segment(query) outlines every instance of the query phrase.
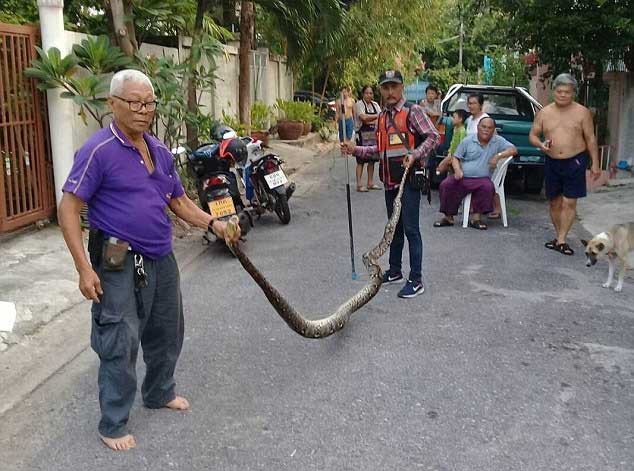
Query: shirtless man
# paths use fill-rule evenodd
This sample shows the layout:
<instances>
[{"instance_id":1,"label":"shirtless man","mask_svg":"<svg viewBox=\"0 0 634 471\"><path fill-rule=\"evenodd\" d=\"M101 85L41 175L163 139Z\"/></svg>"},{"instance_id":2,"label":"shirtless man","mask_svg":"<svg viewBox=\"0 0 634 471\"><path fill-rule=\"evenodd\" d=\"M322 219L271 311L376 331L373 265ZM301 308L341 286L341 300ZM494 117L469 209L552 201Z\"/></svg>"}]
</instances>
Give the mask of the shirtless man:
<instances>
[{"instance_id":1,"label":"shirtless man","mask_svg":"<svg viewBox=\"0 0 634 471\"><path fill-rule=\"evenodd\" d=\"M565 255L574 255L574 250L566 243L566 238L575 220L577 199L586 196L586 174L588 154L592 160L591 177L596 180L601 174L599 163L597 141L594 133L592 115L588 109L574 101L577 85L576 80L569 74L558 75L554 82L554 102L544 108L537 114L529 136L530 143L543 151L546 155L544 180L546 195L549 201L551 219L555 229L556 237L544 245ZM543 134L545 141L540 140Z\"/></svg>"}]
</instances>

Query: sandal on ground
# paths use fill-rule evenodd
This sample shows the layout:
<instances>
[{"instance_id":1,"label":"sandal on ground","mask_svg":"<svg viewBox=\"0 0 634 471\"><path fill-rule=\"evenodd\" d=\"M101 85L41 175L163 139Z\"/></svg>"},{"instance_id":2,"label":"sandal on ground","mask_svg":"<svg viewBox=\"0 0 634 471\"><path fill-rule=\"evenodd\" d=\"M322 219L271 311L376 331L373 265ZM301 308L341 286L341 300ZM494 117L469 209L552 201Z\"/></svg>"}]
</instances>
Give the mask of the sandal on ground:
<instances>
[{"instance_id":1,"label":"sandal on ground","mask_svg":"<svg viewBox=\"0 0 634 471\"><path fill-rule=\"evenodd\" d=\"M368 188L368 190L381 190L383 189L379 186L375 185L370 185L366 188Z\"/></svg>"},{"instance_id":2,"label":"sandal on ground","mask_svg":"<svg viewBox=\"0 0 634 471\"><path fill-rule=\"evenodd\" d=\"M574 251L567 243L563 243L561 244L557 244L556 249L556 250L565 255L571 256L574 255Z\"/></svg>"},{"instance_id":3,"label":"sandal on ground","mask_svg":"<svg viewBox=\"0 0 634 471\"><path fill-rule=\"evenodd\" d=\"M544 245L547 249L556 250L557 250L557 247L558 243L556 238L552 240L545 243Z\"/></svg>"},{"instance_id":4,"label":"sandal on ground","mask_svg":"<svg viewBox=\"0 0 634 471\"><path fill-rule=\"evenodd\" d=\"M454 224L455 223L450 221L446 218L442 218L441 220L437 221L434 222L433 227L444 227L453 226Z\"/></svg>"},{"instance_id":5,"label":"sandal on ground","mask_svg":"<svg viewBox=\"0 0 634 471\"><path fill-rule=\"evenodd\" d=\"M487 217L488 219L497 220L501 218L501 214L496 212L491 212L493 213L489 213Z\"/></svg>"},{"instance_id":6,"label":"sandal on ground","mask_svg":"<svg viewBox=\"0 0 634 471\"><path fill-rule=\"evenodd\" d=\"M469 227L481 230L487 230L487 228L488 228L486 224L479 220L474 220L469 222Z\"/></svg>"},{"instance_id":7,"label":"sandal on ground","mask_svg":"<svg viewBox=\"0 0 634 471\"><path fill-rule=\"evenodd\" d=\"M356 191L359 192L368 192L368 189L366 187L362 186L358 187L357 187Z\"/></svg>"}]
</instances>

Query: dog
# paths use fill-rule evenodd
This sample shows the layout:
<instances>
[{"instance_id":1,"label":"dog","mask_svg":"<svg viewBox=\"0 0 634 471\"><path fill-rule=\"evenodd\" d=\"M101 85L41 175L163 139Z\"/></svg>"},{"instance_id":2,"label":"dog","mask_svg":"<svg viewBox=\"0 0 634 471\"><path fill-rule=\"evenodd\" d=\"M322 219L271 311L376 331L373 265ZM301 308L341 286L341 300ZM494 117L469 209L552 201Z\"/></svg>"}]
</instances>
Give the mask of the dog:
<instances>
[{"instance_id":1,"label":"dog","mask_svg":"<svg viewBox=\"0 0 634 471\"><path fill-rule=\"evenodd\" d=\"M602 286L609 289L614 278L614 274L617 263L619 267L618 280L614 290L618 292L622 291L626 268L634 268L634 222L624 224L619 224L612 227L609 231L598 234L589 241L581 240L585 248L585 253L587 258L586 265L588 267L595 265L598 259L607 257L609 264L609 269L607 281Z\"/></svg>"}]
</instances>

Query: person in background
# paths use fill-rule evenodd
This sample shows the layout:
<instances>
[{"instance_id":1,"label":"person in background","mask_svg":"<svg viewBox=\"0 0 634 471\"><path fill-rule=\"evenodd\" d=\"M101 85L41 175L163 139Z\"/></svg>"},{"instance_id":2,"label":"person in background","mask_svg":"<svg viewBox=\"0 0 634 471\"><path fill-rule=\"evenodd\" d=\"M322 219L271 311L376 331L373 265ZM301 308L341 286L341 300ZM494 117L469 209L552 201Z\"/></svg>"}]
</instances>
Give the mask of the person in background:
<instances>
[{"instance_id":1,"label":"person in background","mask_svg":"<svg viewBox=\"0 0 634 471\"><path fill-rule=\"evenodd\" d=\"M437 174L442 174L448 171L453 174L452 160L459 145L466 136L465 120L467 115L465 111L461 109L457 109L452 113L453 129L453 133L451 142L446 156L440 163L437 168Z\"/></svg>"},{"instance_id":2,"label":"person in background","mask_svg":"<svg viewBox=\"0 0 634 471\"><path fill-rule=\"evenodd\" d=\"M466 121L467 134L473 134L477 133L479 121L490 116L485 112L483 112L484 96L479 93L474 93L469 95L467 104L471 115ZM492 212L487 215L487 219L500 219L501 215L501 204L498 195L494 193L493 200L493 204L494 208Z\"/></svg>"},{"instance_id":3,"label":"person in background","mask_svg":"<svg viewBox=\"0 0 634 471\"><path fill-rule=\"evenodd\" d=\"M468 108L470 115L465 122L467 134L477 134L478 130L478 125L481 119L489 116L487 113L483 112L484 96L479 93L473 93L468 96L467 103Z\"/></svg>"},{"instance_id":4,"label":"person in background","mask_svg":"<svg viewBox=\"0 0 634 471\"><path fill-rule=\"evenodd\" d=\"M550 216L555 230L555 238L545 243L546 248L571 256L574 252L567 242L567 236L576 218L577 199L586 196L586 172L589 157L591 161L591 179L598 179L601 174L598 150L592 115L589 109L576 102L577 80L569 74L565 73L557 76L554 81L554 102L543 108L536 116L529 137L530 144L540 149L546 154L544 183L546 195L549 201ZM542 143L542 134L545 139Z\"/></svg>"},{"instance_id":5,"label":"person in background","mask_svg":"<svg viewBox=\"0 0 634 471\"><path fill-rule=\"evenodd\" d=\"M423 110L429 118L434 125L438 124L441 114L440 103L439 94L440 96L439 89L434 85L431 84L427 86L425 99L421 100L420 105Z\"/></svg>"},{"instance_id":6,"label":"person in background","mask_svg":"<svg viewBox=\"0 0 634 471\"><path fill-rule=\"evenodd\" d=\"M348 142L353 138L354 126L354 109L355 101L351 94L351 90L349 86L344 86L341 90L343 97L343 104L341 101L341 97L336 98L336 108L337 112L336 117L339 133L339 138L340 142ZM344 127L342 127L342 119L345 127L345 135L344 132Z\"/></svg>"},{"instance_id":7,"label":"person in background","mask_svg":"<svg viewBox=\"0 0 634 471\"><path fill-rule=\"evenodd\" d=\"M444 213L444 217L434 223L434 227L454 226L454 217L457 213L460 205L467 194L472 193L471 204L473 209L468 226L480 230L486 230L488 226L481 221L481 214L491 212L493 208L493 197L495 190L491 178L491 174L500 160L517 154L517 149L508 141L495 133L496 126L493 118L486 117L480 120L478 127L478 133L467 135L457 148L452 164L454 169L454 176L445 178L439 187L440 203L440 212Z\"/></svg>"},{"instance_id":8,"label":"person in background","mask_svg":"<svg viewBox=\"0 0 634 471\"><path fill-rule=\"evenodd\" d=\"M398 193L405 167L423 166L438 144L439 134L420 106L407 104L404 95L403 75L398 70L387 70L379 78L380 91L385 106L379 117L377 128L377 144L372 146L355 146L352 142L342 143L341 150L362 157L368 154L378 152L381 158L380 172L385 191L385 201L388 218L392 216L394 203ZM396 296L403 298L411 298L423 294L422 267L423 244L420 229L420 208L421 190L412 188L410 180L405 180L401 201L402 207L400 218L395 229L393 241L390 247L389 268L384 274L383 284L392 283L403 280L402 267L402 254L406 237L408 241L409 250L410 272L408 279Z\"/></svg>"},{"instance_id":9,"label":"person in background","mask_svg":"<svg viewBox=\"0 0 634 471\"><path fill-rule=\"evenodd\" d=\"M373 89L369 84L362 88L362 99L355 104L354 110L356 141L359 146L369 146L376 145L376 128L379 115L381 111L379 104L374 101L374 93ZM369 190L381 190L380 186L373 184L375 162L379 161L379 157L378 153L371 153L364 157L356 157L356 190L359 192L366 192ZM367 187L361 184L362 177L364 164L367 164Z\"/></svg>"}]
</instances>

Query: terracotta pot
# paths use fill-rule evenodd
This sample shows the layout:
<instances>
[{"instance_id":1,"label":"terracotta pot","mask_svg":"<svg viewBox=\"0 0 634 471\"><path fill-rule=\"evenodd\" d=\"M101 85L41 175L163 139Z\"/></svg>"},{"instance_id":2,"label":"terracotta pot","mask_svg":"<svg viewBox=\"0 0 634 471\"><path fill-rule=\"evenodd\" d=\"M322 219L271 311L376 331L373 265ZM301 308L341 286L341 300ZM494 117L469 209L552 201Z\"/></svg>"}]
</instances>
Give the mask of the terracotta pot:
<instances>
[{"instance_id":1,"label":"terracotta pot","mask_svg":"<svg viewBox=\"0 0 634 471\"><path fill-rule=\"evenodd\" d=\"M268 147L269 143L269 132L267 131L252 131L251 136L252 137L261 141L265 147Z\"/></svg>"},{"instance_id":2,"label":"terracotta pot","mask_svg":"<svg viewBox=\"0 0 634 471\"><path fill-rule=\"evenodd\" d=\"M303 131L304 125L303 121L278 121L278 133L281 140L297 140L301 135Z\"/></svg>"},{"instance_id":3,"label":"terracotta pot","mask_svg":"<svg viewBox=\"0 0 634 471\"><path fill-rule=\"evenodd\" d=\"M309 122L303 122L303 128L302 135L306 135L310 132L311 128L311 123Z\"/></svg>"}]
</instances>

